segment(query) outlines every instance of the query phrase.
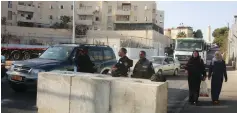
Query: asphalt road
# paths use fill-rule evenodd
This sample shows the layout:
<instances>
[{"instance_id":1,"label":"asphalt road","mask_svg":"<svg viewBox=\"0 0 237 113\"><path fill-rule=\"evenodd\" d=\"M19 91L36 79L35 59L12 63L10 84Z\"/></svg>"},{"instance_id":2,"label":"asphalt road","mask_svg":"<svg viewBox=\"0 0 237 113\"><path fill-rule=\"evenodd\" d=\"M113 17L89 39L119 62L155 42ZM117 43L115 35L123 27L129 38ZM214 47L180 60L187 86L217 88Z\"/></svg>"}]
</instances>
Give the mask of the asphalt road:
<instances>
[{"instance_id":1,"label":"asphalt road","mask_svg":"<svg viewBox=\"0 0 237 113\"><path fill-rule=\"evenodd\" d=\"M30 91L23 93L16 93L10 89L5 78L3 80L2 78L1 89L1 112L4 113L37 113L36 102L36 92L32 91ZM178 75L180 76L167 76L168 84L169 82L168 97L168 113L175 113L175 112L182 104L184 100L187 96L188 95L187 84L187 77L183 75Z\"/></svg>"}]
</instances>

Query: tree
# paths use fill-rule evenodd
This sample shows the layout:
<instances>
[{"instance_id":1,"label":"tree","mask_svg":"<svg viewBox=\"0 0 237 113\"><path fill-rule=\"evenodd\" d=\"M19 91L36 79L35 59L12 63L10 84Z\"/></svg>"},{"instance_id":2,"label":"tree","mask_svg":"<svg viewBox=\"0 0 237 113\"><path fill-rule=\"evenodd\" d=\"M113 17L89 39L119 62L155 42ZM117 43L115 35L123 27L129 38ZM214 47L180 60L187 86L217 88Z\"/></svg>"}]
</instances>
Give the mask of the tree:
<instances>
[{"instance_id":1,"label":"tree","mask_svg":"<svg viewBox=\"0 0 237 113\"><path fill-rule=\"evenodd\" d=\"M78 35L86 35L86 34L88 30L89 29L87 25L76 25L75 30L75 34Z\"/></svg>"},{"instance_id":2,"label":"tree","mask_svg":"<svg viewBox=\"0 0 237 113\"><path fill-rule=\"evenodd\" d=\"M1 19L1 23L2 25L6 25L6 17L2 17Z\"/></svg>"},{"instance_id":3,"label":"tree","mask_svg":"<svg viewBox=\"0 0 237 113\"><path fill-rule=\"evenodd\" d=\"M62 16L60 17L61 23L60 22L61 25L60 26L64 28L68 28L68 26L69 28L68 23L71 22L71 18L68 16Z\"/></svg>"},{"instance_id":4,"label":"tree","mask_svg":"<svg viewBox=\"0 0 237 113\"><path fill-rule=\"evenodd\" d=\"M199 29L195 32L194 30L193 36L194 34L194 38L203 38L203 34L201 30Z\"/></svg>"},{"instance_id":5,"label":"tree","mask_svg":"<svg viewBox=\"0 0 237 113\"><path fill-rule=\"evenodd\" d=\"M186 33L184 32L180 32L177 34L177 38L182 38L187 37Z\"/></svg>"},{"instance_id":6,"label":"tree","mask_svg":"<svg viewBox=\"0 0 237 113\"><path fill-rule=\"evenodd\" d=\"M221 27L223 28L218 28L213 31L212 35L214 38L214 39L213 43L217 44L220 48L220 50L223 54L226 50L227 52L227 47L228 37L228 33L229 29L226 27Z\"/></svg>"}]
</instances>

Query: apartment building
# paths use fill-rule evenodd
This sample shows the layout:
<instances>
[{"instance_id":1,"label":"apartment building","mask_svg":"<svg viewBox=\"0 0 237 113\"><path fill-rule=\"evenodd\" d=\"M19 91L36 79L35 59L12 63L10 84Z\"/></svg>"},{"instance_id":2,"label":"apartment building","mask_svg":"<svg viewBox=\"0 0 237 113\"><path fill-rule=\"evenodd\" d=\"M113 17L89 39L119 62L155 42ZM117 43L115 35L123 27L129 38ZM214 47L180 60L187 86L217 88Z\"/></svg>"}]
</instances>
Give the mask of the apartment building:
<instances>
[{"instance_id":1,"label":"apartment building","mask_svg":"<svg viewBox=\"0 0 237 113\"><path fill-rule=\"evenodd\" d=\"M232 64L236 67L234 68L237 69L237 15L235 15L234 18L235 21L234 22L231 26L229 30L228 41L228 54L227 61L231 61L228 63L232 63L232 61L234 61L233 63L235 64Z\"/></svg>"},{"instance_id":2,"label":"apartment building","mask_svg":"<svg viewBox=\"0 0 237 113\"><path fill-rule=\"evenodd\" d=\"M84 25L88 26L90 30L146 30L153 29L163 34L164 22L164 11L158 11L156 8L156 1L75 1L75 23L78 25ZM29 27L49 27L56 23L60 21L61 16L67 16L72 17L73 13L73 1L2 1L2 17L6 17L7 21L7 25L20 26L26 25Z\"/></svg>"},{"instance_id":3,"label":"apartment building","mask_svg":"<svg viewBox=\"0 0 237 113\"><path fill-rule=\"evenodd\" d=\"M186 37L193 37L193 28L188 26L180 26L176 28L172 28L166 29L165 28L164 35L169 37L173 39L176 39L178 34L178 33L183 32L186 34Z\"/></svg>"}]
</instances>

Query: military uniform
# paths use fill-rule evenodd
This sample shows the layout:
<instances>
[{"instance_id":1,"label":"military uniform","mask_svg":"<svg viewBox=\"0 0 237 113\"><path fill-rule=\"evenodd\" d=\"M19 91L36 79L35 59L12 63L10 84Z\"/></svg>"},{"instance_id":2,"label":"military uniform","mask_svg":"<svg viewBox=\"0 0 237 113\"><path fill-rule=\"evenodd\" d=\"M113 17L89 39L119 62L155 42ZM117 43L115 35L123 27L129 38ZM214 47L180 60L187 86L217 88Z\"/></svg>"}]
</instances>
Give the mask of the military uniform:
<instances>
[{"instance_id":1,"label":"military uniform","mask_svg":"<svg viewBox=\"0 0 237 113\"><path fill-rule=\"evenodd\" d=\"M112 76L115 77L119 77L124 76L122 77L127 77L128 73L130 67L132 67L132 61L131 63L132 59L131 61L127 56L123 56L125 57L120 58L116 65L114 66L118 69L114 71L112 71Z\"/></svg>"},{"instance_id":2,"label":"military uniform","mask_svg":"<svg viewBox=\"0 0 237 113\"><path fill-rule=\"evenodd\" d=\"M144 59L140 59L136 64L133 71L133 75L130 77L135 78L139 78L150 79L153 74L155 74L155 72L153 66L151 62L145 58Z\"/></svg>"}]
</instances>

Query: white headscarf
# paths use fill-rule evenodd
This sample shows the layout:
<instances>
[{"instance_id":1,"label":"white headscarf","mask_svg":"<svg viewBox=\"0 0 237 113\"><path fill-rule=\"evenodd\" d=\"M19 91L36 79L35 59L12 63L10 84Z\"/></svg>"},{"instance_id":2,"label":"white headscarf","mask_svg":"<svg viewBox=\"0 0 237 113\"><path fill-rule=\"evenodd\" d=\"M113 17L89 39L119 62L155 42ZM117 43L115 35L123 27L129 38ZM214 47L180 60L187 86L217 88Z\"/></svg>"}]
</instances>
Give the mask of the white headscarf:
<instances>
[{"instance_id":1,"label":"white headscarf","mask_svg":"<svg viewBox=\"0 0 237 113\"><path fill-rule=\"evenodd\" d=\"M217 62L215 61L220 62L223 60L222 55L219 51L216 51L215 54L214 58L212 60L212 65L214 65L214 62Z\"/></svg>"}]
</instances>

